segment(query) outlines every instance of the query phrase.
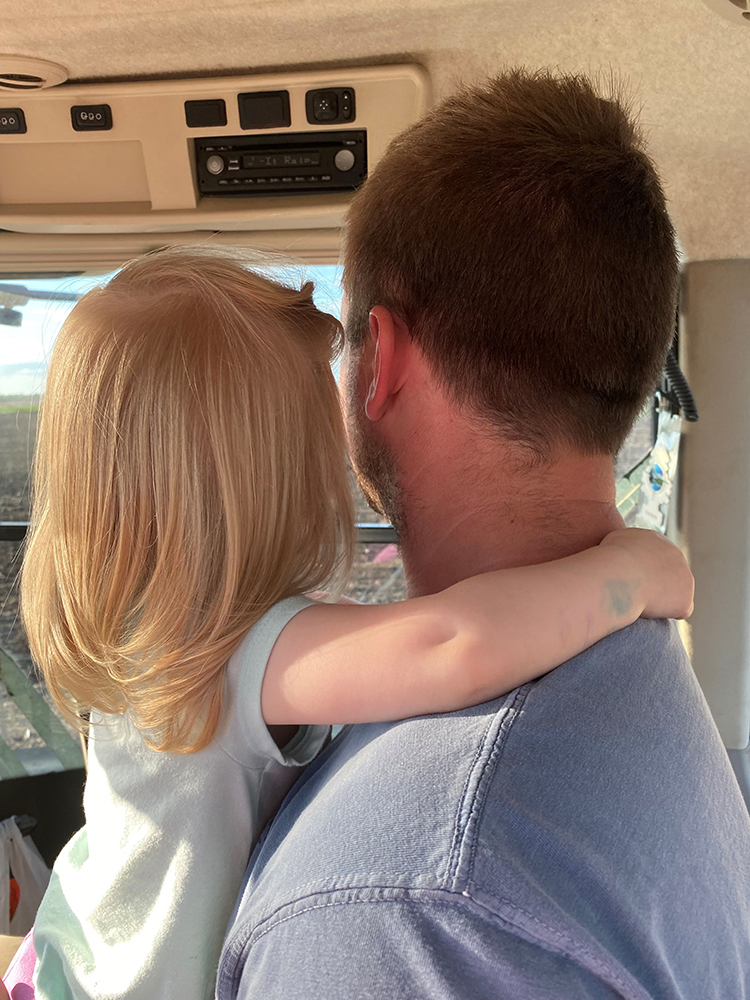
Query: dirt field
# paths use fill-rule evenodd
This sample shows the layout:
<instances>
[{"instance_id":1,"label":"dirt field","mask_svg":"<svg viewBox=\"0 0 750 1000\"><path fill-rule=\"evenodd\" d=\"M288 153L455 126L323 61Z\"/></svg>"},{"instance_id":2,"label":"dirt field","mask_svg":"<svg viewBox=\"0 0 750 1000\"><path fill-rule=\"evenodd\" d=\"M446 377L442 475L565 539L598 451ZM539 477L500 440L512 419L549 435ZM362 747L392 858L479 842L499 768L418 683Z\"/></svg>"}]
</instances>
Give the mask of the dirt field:
<instances>
[{"instance_id":1,"label":"dirt field","mask_svg":"<svg viewBox=\"0 0 750 1000\"><path fill-rule=\"evenodd\" d=\"M29 514L29 468L36 426L36 400L0 397L0 521L27 521ZM31 666L27 649L18 618L18 598L15 583L20 566L21 544L13 542L0 542L0 645L13 655L15 659L25 667ZM21 404L23 409L11 409L14 404Z\"/></svg>"},{"instance_id":2,"label":"dirt field","mask_svg":"<svg viewBox=\"0 0 750 1000\"><path fill-rule=\"evenodd\" d=\"M0 521L27 521L29 514L29 491L28 474L37 420L36 398L0 397ZM34 674L28 648L18 615L18 594L17 579L20 568L22 543L1 541L0 546L0 645L30 676ZM12 750L44 747L43 743L7 695L0 683L0 734ZM38 681L35 685L41 691L41 685Z\"/></svg>"},{"instance_id":3,"label":"dirt field","mask_svg":"<svg viewBox=\"0 0 750 1000\"><path fill-rule=\"evenodd\" d=\"M29 509L28 475L36 430L38 400L34 398L0 397L0 520L27 520Z\"/></svg>"}]
</instances>

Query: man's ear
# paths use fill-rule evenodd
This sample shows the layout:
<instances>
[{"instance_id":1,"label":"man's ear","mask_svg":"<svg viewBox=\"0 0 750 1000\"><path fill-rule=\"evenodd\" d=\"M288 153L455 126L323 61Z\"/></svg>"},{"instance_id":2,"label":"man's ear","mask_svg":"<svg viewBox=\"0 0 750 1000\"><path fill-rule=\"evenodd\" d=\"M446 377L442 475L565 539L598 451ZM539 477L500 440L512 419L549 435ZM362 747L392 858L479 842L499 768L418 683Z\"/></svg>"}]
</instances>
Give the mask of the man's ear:
<instances>
[{"instance_id":1,"label":"man's ear","mask_svg":"<svg viewBox=\"0 0 750 1000\"><path fill-rule=\"evenodd\" d=\"M403 323L387 308L378 304L370 310L368 335L370 340L370 349L368 353L372 359L369 375L370 379L365 402L365 414L372 421L377 421L383 417L403 383L403 351L398 350L400 343L404 336Z\"/></svg>"}]
</instances>

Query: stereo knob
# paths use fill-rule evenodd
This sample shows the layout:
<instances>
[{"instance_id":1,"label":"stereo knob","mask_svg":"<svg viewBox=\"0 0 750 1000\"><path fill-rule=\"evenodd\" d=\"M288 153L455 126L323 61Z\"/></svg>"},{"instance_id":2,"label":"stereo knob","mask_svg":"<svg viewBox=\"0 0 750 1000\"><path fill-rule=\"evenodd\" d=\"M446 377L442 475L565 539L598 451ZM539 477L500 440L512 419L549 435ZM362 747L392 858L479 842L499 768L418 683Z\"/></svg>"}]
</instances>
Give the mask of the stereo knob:
<instances>
[{"instance_id":1,"label":"stereo knob","mask_svg":"<svg viewBox=\"0 0 750 1000\"><path fill-rule=\"evenodd\" d=\"M337 169L342 172L348 171L355 165L355 157L353 152L349 149L341 149L336 154L334 158L334 162Z\"/></svg>"},{"instance_id":2,"label":"stereo knob","mask_svg":"<svg viewBox=\"0 0 750 1000\"><path fill-rule=\"evenodd\" d=\"M214 175L221 174L225 168L225 164L224 160L221 156L211 155L206 162L206 167L209 172Z\"/></svg>"}]
</instances>

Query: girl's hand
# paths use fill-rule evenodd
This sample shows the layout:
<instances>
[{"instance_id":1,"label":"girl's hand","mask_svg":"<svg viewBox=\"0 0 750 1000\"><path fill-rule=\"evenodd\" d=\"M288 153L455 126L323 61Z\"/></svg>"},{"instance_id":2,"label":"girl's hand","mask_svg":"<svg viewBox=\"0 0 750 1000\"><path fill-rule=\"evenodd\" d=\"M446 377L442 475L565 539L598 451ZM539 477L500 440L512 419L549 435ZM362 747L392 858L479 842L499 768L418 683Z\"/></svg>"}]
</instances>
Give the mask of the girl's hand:
<instances>
[{"instance_id":1,"label":"girl's hand","mask_svg":"<svg viewBox=\"0 0 750 1000\"><path fill-rule=\"evenodd\" d=\"M634 572L640 582L640 592L644 605L641 617L686 619L692 614L694 595L694 578L683 555L679 549L658 532L646 529L626 528L614 531L605 537L600 546L616 546L628 552L634 564Z\"/></svg>"}]
</instances>

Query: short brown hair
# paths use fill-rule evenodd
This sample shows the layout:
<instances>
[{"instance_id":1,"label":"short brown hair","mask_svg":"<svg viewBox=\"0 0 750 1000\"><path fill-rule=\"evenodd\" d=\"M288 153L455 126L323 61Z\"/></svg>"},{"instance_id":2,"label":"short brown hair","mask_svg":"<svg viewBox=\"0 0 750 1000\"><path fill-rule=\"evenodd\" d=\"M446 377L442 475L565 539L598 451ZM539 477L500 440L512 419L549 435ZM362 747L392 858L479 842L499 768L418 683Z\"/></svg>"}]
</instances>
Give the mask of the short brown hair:
<instances>
[{"instance_id":1,"label":"short brown hair","mask_svg":"<svg viewBox=\"0 0 750 1000\"><path fill-rule=\"evenodd\" d=\"M587 77L515 70L447 99L415 125L396 138L351 207L346 230L344 285L349 301L347 340L356 349L366 334L368 309L381 303L401 316L442 380L459 402L468 404L513 437L545 455L556 441L564 441L587 453L616 452L648 396L658 383L673 332L678 278L675 236L657 174L627 104L619 96L601 97Z\"/></svg>"}]
</instances>

